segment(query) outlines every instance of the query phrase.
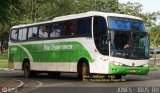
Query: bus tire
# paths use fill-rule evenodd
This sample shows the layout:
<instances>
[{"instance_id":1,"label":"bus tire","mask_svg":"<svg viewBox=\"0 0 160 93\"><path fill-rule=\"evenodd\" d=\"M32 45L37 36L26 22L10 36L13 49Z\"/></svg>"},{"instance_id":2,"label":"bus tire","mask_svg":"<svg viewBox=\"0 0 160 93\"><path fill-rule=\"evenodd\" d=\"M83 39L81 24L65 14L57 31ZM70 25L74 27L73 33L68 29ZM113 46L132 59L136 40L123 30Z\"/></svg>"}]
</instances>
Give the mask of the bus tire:
<instances>
[{"instance_id":1,"label":"bus tire","mask_svg":"<svg viewBox=\"0 0 160 93\"><path fill-rule=\"evenodd\" d=\"M25 62L23 65L24 76L25 78L29 78L31 75L30 65L29 62Z\"/></svg>"},{"instance_id":2,"label":"bus tire","mask_svg":"<svg viewBox=\"0 0 160 93\"><path fill-rule=\"evenodd\" d=\"M80 80L84 80L84 77L89 77L90 73L89 69L89 65L85 62L82 62L80 66L80 70L79 68L80 71L78 71L78 76Z\"/></svg>"}]
</instances>

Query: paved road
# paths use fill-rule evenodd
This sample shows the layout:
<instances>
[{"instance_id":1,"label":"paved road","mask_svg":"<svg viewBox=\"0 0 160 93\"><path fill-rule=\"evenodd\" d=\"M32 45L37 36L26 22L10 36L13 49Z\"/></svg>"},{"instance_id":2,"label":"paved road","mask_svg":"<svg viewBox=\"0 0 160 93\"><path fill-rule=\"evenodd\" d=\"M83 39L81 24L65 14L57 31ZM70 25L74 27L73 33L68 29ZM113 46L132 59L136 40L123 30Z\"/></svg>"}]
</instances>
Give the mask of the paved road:
<instances>
[{"instance_id":1,"label":"paved road","mask_svg":"<svg viewBox=\"0 0 160 93\"><path fill-rule=\"evenodd\" d=\"M64 73L58 78L52 78L47 75L48 74L43 74L39 75L36 77L28 79L25 79L23 76L23 72L19 71L0 71L0 79L14 79L20 80L24 82L24 87L17 91L24 93L74 93L87 93L85 92L92 93L114 93L118 90L119 86L121 88L126 88L127 86L127 93L131 91L129 90L136 90L140 87L144 88L153 87L160 87L160 72L151 72L147 75L143 76L135 75L129 75L121 78L126 79L126 81L122 82L83 82L79 80L78 79L76 74L70 73ZM133 89L128 89L128 87L130 87ZM159 93L160 92L160 88L159 91L156 93ZM150 93L152 92L147 92ZM134 89L135 87L136 89ZM114 89L114 92L113 91ZM133 91L131 93L133 92L134 93Z\"/></svg>"}]
</instances>

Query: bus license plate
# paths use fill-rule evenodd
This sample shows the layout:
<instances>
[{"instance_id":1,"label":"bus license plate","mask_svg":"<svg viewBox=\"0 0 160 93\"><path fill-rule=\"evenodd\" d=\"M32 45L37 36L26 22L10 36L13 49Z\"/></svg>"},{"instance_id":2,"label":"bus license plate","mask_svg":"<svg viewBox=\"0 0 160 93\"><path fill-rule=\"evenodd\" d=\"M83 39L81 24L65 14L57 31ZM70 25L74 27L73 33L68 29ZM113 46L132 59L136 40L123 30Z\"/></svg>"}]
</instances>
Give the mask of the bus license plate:
<instances>
[{"instance_id":1,"label":"bus license plate","mask_svg":"<svg viewBox=\"0 0 160 93\"><path fill-rule=\"evenodd\" d=\"M136 72L136 70L130 70L130 72Z\"/></svg>"}]
</instances>

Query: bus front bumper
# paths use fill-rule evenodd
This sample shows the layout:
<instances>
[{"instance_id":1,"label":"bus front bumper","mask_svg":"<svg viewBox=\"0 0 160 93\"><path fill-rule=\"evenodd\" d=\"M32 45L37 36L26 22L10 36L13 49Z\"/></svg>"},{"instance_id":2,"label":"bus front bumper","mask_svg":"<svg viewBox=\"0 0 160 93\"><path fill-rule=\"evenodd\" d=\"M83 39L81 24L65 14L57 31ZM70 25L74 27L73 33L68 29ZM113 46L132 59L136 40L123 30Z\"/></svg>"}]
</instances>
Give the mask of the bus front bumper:
<instances>
[{"instance_id":1,"label":"bus front bumper","mask_svg":"<svg viewBox=\"0 0 160 93\"><path fill-rule=\"evenodd\" d=\"M121 74L128 75L126 74L131 75L147 75L149 71L149 67L142 67L128 66L119 66L111 64L109 66L109 74Z\"/></svg>"}]
</instances>

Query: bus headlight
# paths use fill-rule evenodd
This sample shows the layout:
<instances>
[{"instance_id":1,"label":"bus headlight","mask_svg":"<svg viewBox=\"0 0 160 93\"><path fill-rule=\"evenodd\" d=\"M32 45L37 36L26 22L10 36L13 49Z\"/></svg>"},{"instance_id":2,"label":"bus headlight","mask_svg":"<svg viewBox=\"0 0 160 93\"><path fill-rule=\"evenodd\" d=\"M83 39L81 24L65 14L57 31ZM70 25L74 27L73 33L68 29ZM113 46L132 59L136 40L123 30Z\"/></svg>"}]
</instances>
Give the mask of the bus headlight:
<instances>
[{"instance_id":1,"label":"bus headlight","mask_svg":"<svg viewBox=\"0 0 160 93\"><path fill-rule=\"evenodd\" d=\"M112 61L111 64L119 66L122 66L123 64L118 62Z\"/></svg>"}]
</instances>

